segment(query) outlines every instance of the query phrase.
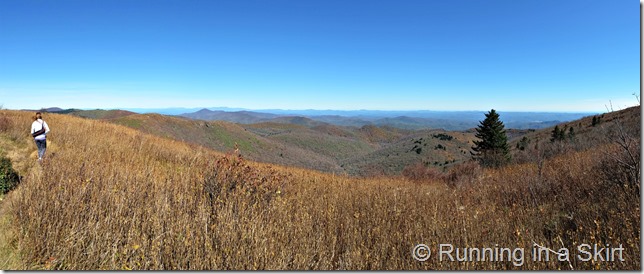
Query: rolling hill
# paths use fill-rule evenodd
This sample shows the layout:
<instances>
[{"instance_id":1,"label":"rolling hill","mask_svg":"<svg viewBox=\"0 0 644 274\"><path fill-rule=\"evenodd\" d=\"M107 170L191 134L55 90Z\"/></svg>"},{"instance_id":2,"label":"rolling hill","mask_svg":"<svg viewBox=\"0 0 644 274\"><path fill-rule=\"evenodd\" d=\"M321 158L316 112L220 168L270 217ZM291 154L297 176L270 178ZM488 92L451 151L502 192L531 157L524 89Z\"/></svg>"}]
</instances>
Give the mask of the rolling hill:
<instances>
[{"instance_id":1,"label":"rolling hill","mask_svg":"<svg viewBox=\"0 0 644 274\"><path fill-rule=\"evenodd\" d=\"M119 110L103 110L99 109L93 110L80 110L72 109L70 110L64 110L57 113L64 114L69 114L75 116L86 118L95 119L114 119L127 116L137 114L129 111Z\"/></svg>"},{"instance_id":2,"label":"rolling hill","mask_svg":"<svg viewBox=\"0 0 644 274\"><path fill-rule=\"evenodd\" d=\"M244 156L255 161L303 167L325 171L341 172L338 167L331 159L297 147L284 144L254 133L237 124L221 121L201 121L156 114L138 114L120 118L108 120L110 122L130 127L154 135L199 145L222 152L229 152L234 150L236 144Z\"/></svg>"},{"instance_id":3,"label":"rolling hill","mask_svg":"<svg viewBox=\"0 0 644 274\"><path fill-rule=\"evenodd\" d=\"M109 110L97 109L91 110L73 109L75 108L68 109L64 109L56 107L52 107L39 110L42 112L48 113L67 114L85 118L94 119L111 119L131 115L136 113L124 110ZM22 111L35 112L35 110L24 110Z\"/></svg>"},{"instance_id":4,"label":"rolling hill","mask_svg":"<svg viewBox=\"0 0 644 274\"><path fill-rule=\"evenodd\" d=\"M123 125L155 135L200 145L222 152L232 151L236 144L244 156L255 161L313 169L321 171L362 176L373 175L374 167L388 162L387 175L399 174L405 166L419 160L452 164L466 159L463 152L473 135L468 133L456 133L460 139L442 141L437 151L431 151L439 144L432 141L421 145L432 146L421 153L410 153L410 149L414 149L409 140L420 134L429 140L434 132L425 134L391 127L364 126L360 128L337 126L298 116L287 116L270 119L266 122L247 124L237 124L221 121L205 121L153 114L137 114L107 120L114 123Z\"/></svg>"}]
</instances>

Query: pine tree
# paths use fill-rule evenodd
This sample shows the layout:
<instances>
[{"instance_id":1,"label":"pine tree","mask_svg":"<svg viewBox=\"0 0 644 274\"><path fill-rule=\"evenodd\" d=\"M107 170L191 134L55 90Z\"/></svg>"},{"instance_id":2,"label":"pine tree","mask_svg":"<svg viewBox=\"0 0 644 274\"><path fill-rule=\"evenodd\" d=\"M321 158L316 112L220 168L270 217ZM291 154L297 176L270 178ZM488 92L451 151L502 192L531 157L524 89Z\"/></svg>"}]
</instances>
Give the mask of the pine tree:
<instances>
[{"instance_id":1,"label":"pine tree","mask_svg":"<svg viewBox=\"0 0 644 274\"><path fill-rule=\"evenodd\" d=\"M566 132L569 130L567 125L566 125L563 130L560 131L558 138L560 141L564 141L566 137Z\"/></svg>"},{"instance_id":2,"label":"pine tree","mask_svg":"<svg viewBox=\"0 0 644 274\"><path fill-rule=\"evenodd\" d=\"M567 126L563 129L560 129L557 124L553 130L551 134L551 138L550 141L553 142L557 141L561 141L565 140L566 136L566 131L568 131L568 127Z\"/></svg>"},{"instance_id":3,"label":"pine tree","mask_svg":"<svg viewBox=\"0 0 644 274\"><path fill-rule=\"evenodd\" d=\"M481 140L474 141L475 146L471 148L473 151L472 155L482 166L491 167L499 167L509 162L510 158L509 150L507 142L507 138L503 122L499 120L499 114L493 109L485 115L486 117L483 121L479 121L479 125L476 129L477 132L475 136Z\"/></svg>"},{"instance_id":4,"label":"pine tree","mask_svg":"<svg viewBox=\"0 0 644 274\"><path fill-rule=\"evenodd\" d=\"M556 125L551 134L551 136L550 141L553 142L557 141L561 131L558 125Z\"/></svg>"},{"instance_id":5,"label":"pine tree","mask_svg":"<svg viewBox=\"0 0 644 274\"><path fill-rule=\"evenodd\" d=\"M516 144L516 148L520 150L525 150L528 146L530 142L530 140L525 136L523 136L521 140Z\"/></svg>"}]
</instances>

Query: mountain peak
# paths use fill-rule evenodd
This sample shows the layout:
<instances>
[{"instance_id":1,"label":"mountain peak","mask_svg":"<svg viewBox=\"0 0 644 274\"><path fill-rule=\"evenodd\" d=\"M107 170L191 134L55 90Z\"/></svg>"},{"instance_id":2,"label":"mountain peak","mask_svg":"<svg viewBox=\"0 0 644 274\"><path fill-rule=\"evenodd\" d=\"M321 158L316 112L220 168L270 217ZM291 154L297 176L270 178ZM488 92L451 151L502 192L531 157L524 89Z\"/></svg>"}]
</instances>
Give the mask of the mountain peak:
<instances>
[{"instance_id":1,"label":"mountain peak","mask_svg":"<svg viewBox=\"0 0 644 274\"><path fill-rule=\"evenodd\" d=\"M194 113L209 113L214 112L206 108L202 108L204 109L201 109Z\"/></svg>"}]
</instances>

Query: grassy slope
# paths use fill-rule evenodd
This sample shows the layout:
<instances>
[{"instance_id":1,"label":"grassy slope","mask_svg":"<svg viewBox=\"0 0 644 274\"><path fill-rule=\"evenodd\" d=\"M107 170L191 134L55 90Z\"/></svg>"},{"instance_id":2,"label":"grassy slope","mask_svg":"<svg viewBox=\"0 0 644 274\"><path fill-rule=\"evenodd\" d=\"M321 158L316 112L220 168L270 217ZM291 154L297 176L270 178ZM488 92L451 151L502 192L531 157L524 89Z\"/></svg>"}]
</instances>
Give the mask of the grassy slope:
<instances>
[{"instance_id":1,"label":"grassy slope","mask_svg":"<svg viewBox=\"0 0 644 274\"><path fill-rule=\"evenodd\" d=\"M52 127L52 141L58 143L58 150L42 168L43 177L30 174L2 205L17 233L12 235L22 255L22 263L33 269L409 269L640 269L640 223L639 198L626 188L608 182L601 168L611 145L601 145L588 150L546 159L541 168L533 163L509 166L498 170L484 170L451 188L439 182L412 183L402 178L355 179L295 168L249 163L197 146L161 138L114 124L52 114L46 118ZM626 262L535 262L528 260L519 268L508 262L453 263L431 259L423 264L412 260L410 250L416 243L424 243L434 248L440 243L450 243L460 247L525 247L528 253L534 242L553 248L568 247L573 251L576 244L624 245ZM2 111L14 124L0 136L19 136L31 113ZM17 142L27 142L28 137L18 137Z\"/></svg>"},{"instance_id":2,"label":"grassy slope","mask_svg":"<svg viewBox=\"0 0 644 274\"><path fill-rule=\"evenodd\" d=\"M550 139L554 127L545 128L541 130L528 132L523 135L519 135L510 140L509 144L513 151L512 154L518 161L530 161L536 158L558 153L562 150L574 150L579 151L591 149L599 145L611 143L617 138L618 125L630 136L640 137L641 107L637 106L623 110L605 113L596 117L602 117L600 123L593 127L592 124L592 116L585 117L581 119L564 123L558 125L562 130L565 128L573 128L575 133L574 138L563 142L552 143ZM521 151L517 150L517 145L524 136L529 141L528 149Z\"/></svg>"},{"instance_id":3,"label":"grassy slope","mask_svg":"<svg viewBox=\"0 0 644 274\"><path fill-rule=\"evenodd\" d=\"M283 123L275 123L274 122L248 125L245 128L255 133L289 146L297 147L334 160L336 162L356 155L363 155L375 150L378 146L370 143L364 140L357 134L346 128L325 124L314 126L310 128L304 125Z\"/></svg>"},{"instance_id":4,"label":"grassy slope","mask_svg":"<svg viewBox=\"0 0 644 274\"><path fill-rule=\"evenodd\" d=\"M561 129L573 127L577 137L583 139L580 141L589 143L592 145L599 143L605 143L606 139L599 135L607 133L608 127L611 126L614 121L618 120L633 132L633 134L639 134L638 130L640 121L640 107L637 106L619 111L610 112L595 116L600 117L602 122L595 127L592 126L592 120L593 116L589 116L576 120L559 124L558 125ZM519 135L511 140L510 144L514 145L524 136L534 141L538 140L541 142L549 142L554 126L540 130L529 132L524 135Z\"/></svg>"}]
</instances>

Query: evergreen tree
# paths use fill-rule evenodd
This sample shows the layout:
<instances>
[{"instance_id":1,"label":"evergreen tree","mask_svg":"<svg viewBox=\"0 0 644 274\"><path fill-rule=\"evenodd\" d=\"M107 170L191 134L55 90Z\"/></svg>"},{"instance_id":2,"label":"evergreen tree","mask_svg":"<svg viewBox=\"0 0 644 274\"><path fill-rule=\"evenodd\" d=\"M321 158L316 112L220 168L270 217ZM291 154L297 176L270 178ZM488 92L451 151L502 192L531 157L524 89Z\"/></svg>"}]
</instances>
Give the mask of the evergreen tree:
<instances>
[{"instance_id":1,"label":"evergreen tree","mask_svg":"<svg viewBox=\"0 0 644 274\"><path fill-rule=\"evenodd\" d=\"M601 122L601 116L593 116L592 122L592 126L594 127L600 124Z\"/></svg>"},{"instance_id":2,"label":"evergreen tree","mask_svg":"<svg viewBox=\"0 0 644 274\"><path fill-rule=\"evenodd\" d=\"M507 138L503 122L499 120L499 114L493 109L486 114L484 120L479 122L479 126L476 129L477 132L475 136L481 140L474 141L475 146L471 148L473 149L472 155L482 166L491 167L499 167L509 162L510 158L509 150L507 142Z\"/></svg>"},{"instance_id":3,"label":"evergreen tree","mask_svg":"<svg viewBox=\"0 0 644 274\"><path fill-rule=\"evenodd\" d=\"M520 150L525 150L528 146L530 142L530 140L525 136L523 136L521 140L517 143L516 148Z\"/></svg>"},{"instance_id":4,"label":"evergreen tree","mask_svg":"<svg viewBox=\"0 0 644 274\"><path fill-rule=\"evenodd\" d=\"M551 136L550 141L553 142L557 141L560 134L560 129L557 124L553 130L551 134Z\"/></svg>"},{"instance_id":5,"label":"evergreen tree","mask_svg":"<svg viewBox=\"0 0 644 274\"><path fill-rule=\"evenodd\" d=\"M567 125L564 129L560 129L557 124L553 130L551 134L551 138L550 141L553 142L557 141L561 141L565 140L566 135L566 131L568 131Z\"/></svg>"}]
</instances>

